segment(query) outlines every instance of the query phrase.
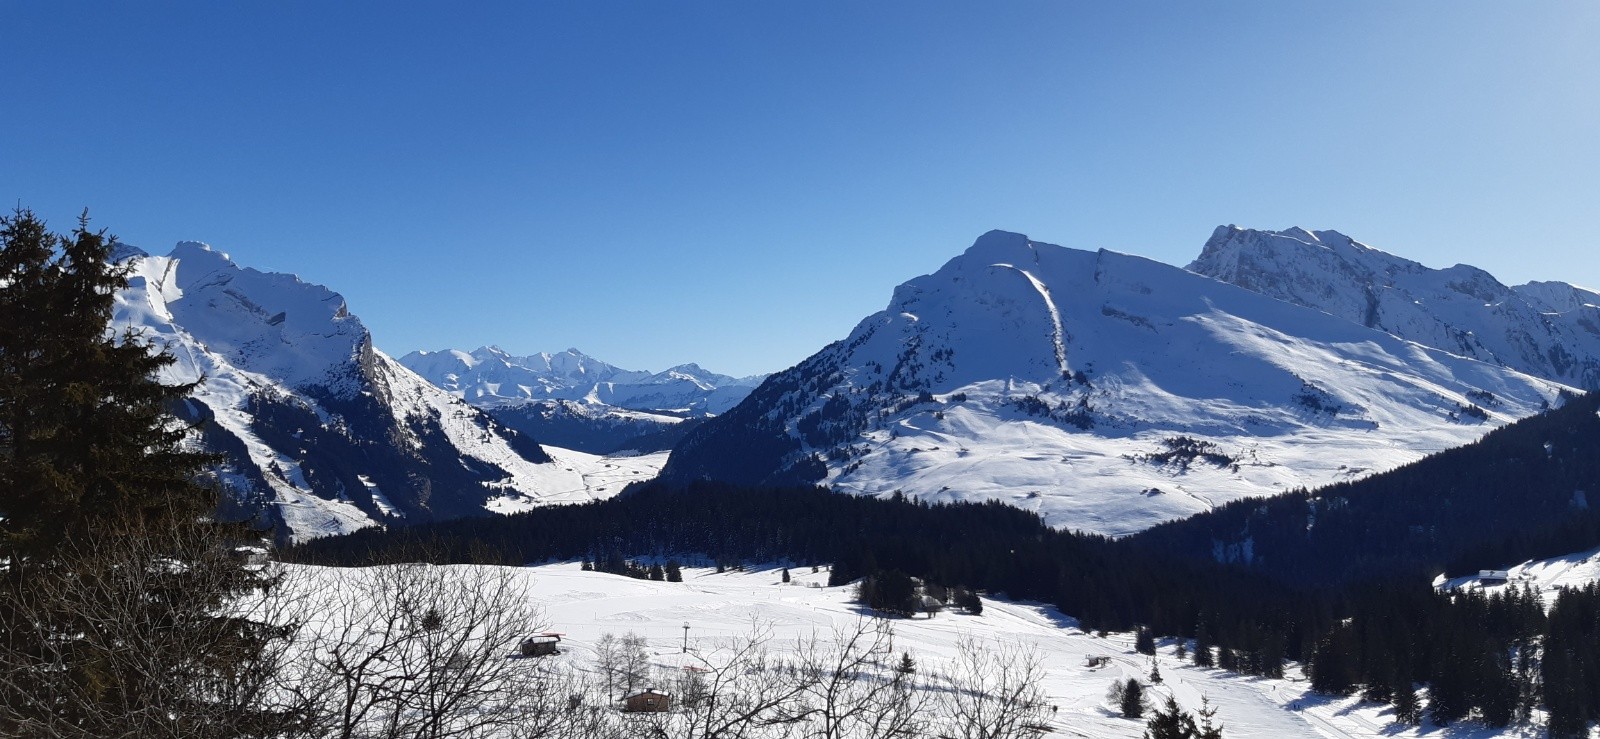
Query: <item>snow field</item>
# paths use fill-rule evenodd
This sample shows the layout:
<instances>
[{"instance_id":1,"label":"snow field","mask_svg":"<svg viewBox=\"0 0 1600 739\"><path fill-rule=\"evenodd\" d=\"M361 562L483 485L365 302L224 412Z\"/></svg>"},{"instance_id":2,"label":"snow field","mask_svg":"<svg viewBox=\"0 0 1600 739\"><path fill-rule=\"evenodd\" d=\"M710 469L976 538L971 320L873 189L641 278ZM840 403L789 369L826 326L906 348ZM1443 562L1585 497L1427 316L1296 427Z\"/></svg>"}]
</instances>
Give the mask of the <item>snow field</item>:
<instances>
[{"instance_id":1,"label":"snow field","mask_svg":"<svg viewBox=\"0 0 1600 739\"><path fill-rule=\"evenodd\" d=\"M823 639L854 624L865 614L852 600L853 587L826 588L827 570L812 574L809 567L792 568L793 583L783 585L777 568L718 574L707 568L685 568L683 583L655 582L581 570L575 562L510 569L530 603L543 610L544 622L528 625L528 634L549 631L564 633L559 660L591 669L596 657L594 646L604 634L634 633L645 637L651 662L668 674L694 661L683 654L686 622L688 649L709 651L750 634L753 622L767 625L773 634L768 646L780 653L813 636ZM1152 658L1134 652L1132 634L1090 635L1049 606L985 598L983 616L970 616L947 611L933 618L892 619L896 652L910 652L921 673L938 672L954 662L958 641L970 636L991 644L1017 644L1037 651L1047 672L1042 689L1055 710L1050 716L1051 737L1138 738L1145 723L1119 717L1105 697L1112 681L1136 676L1147 683ZM1205 696L1216 709L1227 736L1239 739L1285 737L1460 737L1519 736L1517 729L1492 734L1469 726L1401 728L1388 724L1388 707L1307 694L1298 666L1290 665L1283 680L1241 677L1215 669L1201 669L1174 657L1174 643L1163 640L1157 652L1163 683L1149 689L1153 704L1171 693L1186 710L1196 710ZM318 585L333 589L360 570L296 567ZM1103 666L1089 667L1089 657L1105 657Z\"/></svg>"}]
</instances>

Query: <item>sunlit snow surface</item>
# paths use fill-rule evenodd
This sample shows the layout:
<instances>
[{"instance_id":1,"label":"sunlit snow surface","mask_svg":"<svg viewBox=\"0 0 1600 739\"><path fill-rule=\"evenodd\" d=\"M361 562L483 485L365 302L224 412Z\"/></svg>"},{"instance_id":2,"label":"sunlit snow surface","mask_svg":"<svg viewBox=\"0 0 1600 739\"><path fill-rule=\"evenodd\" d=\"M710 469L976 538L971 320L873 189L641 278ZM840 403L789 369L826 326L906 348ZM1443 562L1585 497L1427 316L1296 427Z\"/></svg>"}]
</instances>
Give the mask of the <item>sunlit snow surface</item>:
<instances>
[{"instance_id":1,"label":"sunlit snow surface","mask_svg":"<svg viewBox=\"0 0 1600 739\"><path fill-rule=\"evenodd\" d=\"M635 633L646 637L652 663L672 670L688 663L682 652L687 622L690 649L709 649L750 633L752 620L772 626L771 647L780 652L813 635L824 639L862 617L849 586L825 589L828 572L793 567L793 583L783 584L777 568L719 574L707 569L684 568L684 583L654 582L580 570L574 562L513 569L529 599L544 609L545 623L528 625L529 634L548 630L563 633L561 660L592 668L595 643L603 633ZM1112 634L1102 639L1086 633L1052 607L985 598L982 617L945 612L933 618L894 619L895 650L910 652L923 671L940 671L952 661L958 639L965 635L1020 643L1039 650L1048 673L1043 688L1054 711L1050 737L1141 737L1145 723L1120 718L1105 699L1111 681L1135 676L1147 682L1151 658L1134 652L1131 634ZM1203 695L1216 707L1227 737L1238 739L1309 737L1516 736L1517 730L1484 731L1463 723L1443 730L1427 726L1402 730L1390 724L1388 707L1311 695L1297 665L1281 680L1238 677L1217 669L1202 669L1174 657L1174 642L1162 642L1158 650L1163 684L1152 687L1155 702L1172 692L1185 709L1198 709ZM355 570L299 568L310 576L309 583L327 593L340 591L339 582ZM1108 665L1086 666L1089 656L1107 656Z\"/></svg>"},{"instance_id":2,"label":"sunlit snow surface","mask_svg":"<svg viewBox=\"0 0 1600 739\"><path fill-rule=\"evenodd\" d=\"M1236 499L1335 482L1385 470L1476 439L1491 428L1535 412L1557 398L1562 385L1423 346L1312 309L1296 306L1151 260L1104 251L1080 251L1030 241L1020 235L992 231L941 270L900 285L887 309L864 320L849 337L809 360L834 384L789 394L777 402L800 408L785 422L798 439L797 421L837 396L858 404L886 384L906 396L929 390L934 402L871 408L871 425L854 438L829 447L805 447L826 459L829 485L859 494L884 495L897 491L926 500L997 500L1040 512L1051 525L1121 536ZM1157 464L1147 460L1180 435L1211 443L1234 463ZM1055 409L1092 408L1092 428L1026 413L1017 403L1032 397ZM1470 404L1484 408L1487 422L1459 415ZM1319 410L1301 398L1309 392L1337 411ZM1088 385L1066 375L1082 371Z\"/></svg>"},{"instance_id":3,"label":"sunlit snow surface","mask_svg":"<svg viewBox=\"0 0 1600 739\"><path fill-rule=\"evenodd\" d=\"M1600 294L1562 282L1537 282L1514 287L1503 284L1483 270L1463 264L1437 270L1370 247L1335 231L1310 231L1294 228L1279 232L1244 229L1220 226L1188 269L1276 298L1310 307L1426 345L1580 387L1600 389Z\"/></svg>"},{"instance_id":4,"label":"sunlit snow surface","mask_svg":"<svg viewBox=\"0 0 1600 739\"><path fill-rule=\"evenodd\" d=\"M1600 548L1586 551L1539 560L1532 560L1507 568L1505 580L1497 578L1486 581L1476 574L1464 573L1454 577L1439 576L1434 583L1435 587L1468 590L1481 590L1487 593L1495 593L1513 587L1531 587L1541 595L1547 606L1553 605L1562 588L1581 588L1600 581Z\"/></svg>"},{"instance_id":5,"label":"sunlit snow surface","mask_svg":"<svg viewBox=\"0 0 1600 739\"><path fill-rule=\"evenodd\" d=\"M414 422L437 423L456 454L504 470L506 477L486 483L497 492L484 506L491 511L510 512L545 503L573 502L612 496L631 480L651 478L665 461L665 454L613 460L551 448L556 463L534 464L517 453L506 436L481 424L481 412L429 383L370 345L370 336L337 293L287 274L265 273L235 265L226 255L202 244L186 241L165 257L144 255L124 246L124 255L133 260L129 287L117 294L113 330L129 330L174 354L176 363L162 371L161 380L170 384L200 382L190 399L207 410L218 430L239 440L246 458L232 460L218 471L223 482L241 496L263 496L296 541L344 533L379 524L353 500L364 495L369 509L391 514L398 512L387 493L371 482L371 470L357 470L364 490L346 490L339 499L315 495L292 448L275 448L253 431L250 398L263 396L287 399L312 411L325 424L339 425L315 398L377 393L402 430ZM264 480L268 490L258 490L252 476ZM421 444L411 435L398 443Z\"/></svg>"}]
</instances>

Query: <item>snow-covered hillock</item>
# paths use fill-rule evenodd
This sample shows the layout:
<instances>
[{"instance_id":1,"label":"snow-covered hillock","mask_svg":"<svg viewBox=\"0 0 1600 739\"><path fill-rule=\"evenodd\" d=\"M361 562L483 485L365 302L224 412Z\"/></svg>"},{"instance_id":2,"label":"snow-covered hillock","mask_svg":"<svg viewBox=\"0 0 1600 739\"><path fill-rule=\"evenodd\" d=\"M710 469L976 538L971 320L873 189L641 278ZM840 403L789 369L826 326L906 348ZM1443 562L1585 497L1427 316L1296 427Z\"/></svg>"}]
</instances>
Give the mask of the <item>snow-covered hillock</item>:
<instances>
[{"instance_id":1,"label":"snow-covered hillock","mask_svg":"<svg viewBox=\"0 0 1600 739\"><path fill-rule=\"evenodd\" d=\"M1430 347L1508 367L1586 390L1600 388L1600 295L1562 282L1537 282L1515 287L1506 286L1485 271L1464 264L1438 270L1380 251L1334 231L1309 231L1297 228L1280 231L1264 231L1219 226L1189 269L1278 299L1320 310Z\"/></svg>"},{"instance_id":2,"label":"snow-covered hillock","mask_svg":"<svg viewBox=\"0 0 1600 739\"><path fill-rule=\"evenodd\" d=\"M742 482L824 482L844 491L874 495L900 492L926 501L994 499L1040 513L1054 526L1121 535L1233 500L1337 481L1389 468L1473 440L1489 429L1556 403L1564 385L1414 343L1322 311L1308 309L1151 260L1105 251L1082 251L1035 242L1019 234L993 231L935 273L902 284L885 310L864 319L851 334L789 370L771 376L743 403L691 433L676 447L664 474L671 481L711 478Z\"/></svg>"},{"instance_id":3,"label":"snow-covered hillock","mask_svg":"<svg viewBox=\"0 0 1600 739\"><path fill-rule=\"evenodd\" d=\"M118 255L131 261L130 286L118 295L114 328L131 330L170 351L178 361L163 372L168 383L199 382L185 410L190 419L202 421L200 443L225 458L215 472L228 493L224 514L278 527L280 536L291 540L337 534L390 521L418 521L521 508L533 501L581 500L590 497L584 475L602 466L590 455L566 454L573 459L555 458L533 441L429 383L373 347L370 334L337 293L293 276L244 268L204 244L184 242L166 256L151 256L125 246Z\"/></svg>"},{"instance_id":4,"label":"snow-covered hillock","mask_svg":"<svg viewBox=\"0 0 1600 739\"><path fill-rule=\"evenodd\" d=\"M1438 575L1433 584L1436 588L1462 590L1480 590L1492 594L1508 588L1530 588L1540 595L1547 606L1553 605L1561 590L1568 588L1580 589L1600 581L1600 548L1544 559L1526 561L1503 570L1481 570L1475 574L1468 573L1455 576Z\"/></svg>"}]
</instances>

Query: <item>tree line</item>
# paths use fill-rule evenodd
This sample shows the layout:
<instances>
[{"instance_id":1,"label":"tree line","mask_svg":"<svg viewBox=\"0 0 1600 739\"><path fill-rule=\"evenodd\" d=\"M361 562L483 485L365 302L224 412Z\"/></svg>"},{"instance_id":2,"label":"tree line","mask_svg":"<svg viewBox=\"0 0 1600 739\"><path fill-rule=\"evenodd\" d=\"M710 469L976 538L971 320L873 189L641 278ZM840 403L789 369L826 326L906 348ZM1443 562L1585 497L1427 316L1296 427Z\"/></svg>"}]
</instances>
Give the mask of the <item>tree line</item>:
<instances>
[{"instance_id":1,"label":"tree line","mask_svg":"<svg viewBox=\"0 0 1600 739\"><path fill-rule=\"evenodd\" d=\"M1493 726L1577 699L1548 693L1540 679L1553 635L1534 625L1511 631L1498 626L1505 610L1528 611L1528 597L1437 593L1429 582L1449 566L1469 570L1584 549L1600 540L1600 519L1574 491L1600 490L1600 427L1594 395L1570 398L1564 406L1492 433L1476 444L1361 481L1275 499L1245 501L1121 541L1050 528L1033 514L995 503L924 503L896 495L881 499L842 495L817 487L760 488L706 481L638 484L617 499L488 519L469 519L316 541L281 553L296 561L351 565L391 559L391 552L425 540L447 561L518 564L585 557L697 555L716 562L831 563L834 585L890 571L968 589L1049 602L1090 630L1144 630L1183 639L1186 653L1199 664L1252 675L1278 676L1290 660L1308 665L1320 689L1393 702L1400 721L1477 719ZM1581 686L1600 686L1600 670L1579 670L1577 656L1553 666ZM1228 547L1248 539L1253 559L1229 558ZM1421 687L1429 687L1429 706L1412 705ZM1503 706L1511 691L1518 695L1509 714Z\"/></svg>"}]
</instances>

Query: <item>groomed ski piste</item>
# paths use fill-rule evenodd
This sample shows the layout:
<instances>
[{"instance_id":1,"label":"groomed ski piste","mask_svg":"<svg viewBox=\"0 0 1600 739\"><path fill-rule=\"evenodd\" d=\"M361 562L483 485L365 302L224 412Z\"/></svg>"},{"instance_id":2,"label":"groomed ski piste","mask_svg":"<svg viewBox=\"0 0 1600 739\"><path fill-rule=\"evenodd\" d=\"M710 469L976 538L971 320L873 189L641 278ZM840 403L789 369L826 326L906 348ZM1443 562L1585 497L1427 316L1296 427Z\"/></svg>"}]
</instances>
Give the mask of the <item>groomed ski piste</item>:
<instances>
[{"instance_id":1,"label":"groomed ski piste","mask_svg":"<svg viewBox=\"0 0 1600 739\"><path fill-rule=\"evenodd\" d=\"M1524 727L1490 730L1467 721L1447 727L1394 725L1389 706L1310 693L1300 665L1287 664L1284 679L1244 677L1176 658L1174 640L1159 640L1156 660L1164 682L1150 686L1151 657L1136 653L1131 633L1090 634L1049 605L985 597L982 615L974 616L948 610L933 617L893 618L894 652L909 652L922 672L938 672L955 661L959 642L967 637L991 645L1014 645L1037 651L1043 663L1049 737L1138 738L1145 732L1145 721L1121 718L1106 696L1112 681L1140 678L1154 707L1171 695L1190 713L1209 700L1230 739L1301 737L1447 737L1454 739L1541 736L1542 728ZM693 653L749 636L755 623L771 630L769 648L780 654L808 638L828 639L837 629L848 629L871 614L854 601L854 585L826 587L828 568L792 567L792 583L781 583L781 568L773 566L721 573L709 568L684 567L682 583L658 582L583 570L577 562L508 568L530 602L542 609L543 621L528 625L528 635L549 631L563 634L557 659L583 669L594 669L597 643L604 634L644 636L651 662L666 674L694 663ZM313 584L333 589L360 570L293 566ZM479 565L452 565L466 571Z\"/></svg>"}]
</instances>

